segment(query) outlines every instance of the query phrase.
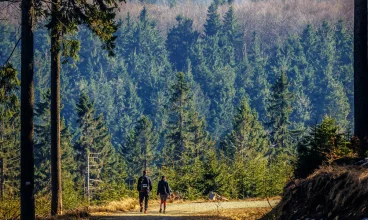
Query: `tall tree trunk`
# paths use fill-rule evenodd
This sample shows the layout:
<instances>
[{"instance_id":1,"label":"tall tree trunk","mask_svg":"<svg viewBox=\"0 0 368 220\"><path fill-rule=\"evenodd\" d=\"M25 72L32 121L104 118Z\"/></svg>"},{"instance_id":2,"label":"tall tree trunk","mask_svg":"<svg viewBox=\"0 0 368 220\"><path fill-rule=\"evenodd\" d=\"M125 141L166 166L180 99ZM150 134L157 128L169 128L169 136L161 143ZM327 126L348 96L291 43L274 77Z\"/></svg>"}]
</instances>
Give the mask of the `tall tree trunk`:
<instances>
[{"instance_id":1,"label":"tall tree trunk","mask_svg":"<svg viewBox=\"0 0 368 220\"><path fill-rule=\"evenodd\" d=\"M60 3L59 0L53 0L52 9L52 22L51 37L51 174L52 192L51 211L51 215L58 215L62 213L62 195L61 172L61 161L60 138L60 59L61 35L60 31L61 25L58 19L59 11L59 7Z\"/></svg>"},{"instance_id":2,"label":"tall tree trunk","mask_svg":"<svg viewBox=\"0 0 368 220\"><path fill-rule=\"evenodd\" d=\"M368 89L367 48L367 0L355 0L354 23L354 111L355 135L360 138L361 151L361 155L364 156L364 154L367 149L367 140L365 140L368 134Z\"/></svg>"},{"instance_id":3,"label":"tall tree trunk","mask_svg":"<svg viewBox=\"0 0 368 220\"><path fill-rule=\"evenodd\" d=\"M35 219L34 186L34 126L33 122L34 112L34 83L33 79L34 73L33 69L34 65L34 36L33 32L34 22L34 0L22 0L21 4L22 12L22 19L21 36L22 40L21 47L21 183L20 187L21 199L21 220L30 220Z\"/></svg>"},{"instance_id":4,"label":"tall tree trunk","mask_svg":"<svg viewBox=\"0 0 368 220\"><path fill-rule=\"evenodd\" d=\"M0 201L2 202L4 197L4 193L5 177L4 179L5 173L4 175L5 169L5 158L0 158L0 164L1 162L0 167Z\"/></svg>"}]
</instances>

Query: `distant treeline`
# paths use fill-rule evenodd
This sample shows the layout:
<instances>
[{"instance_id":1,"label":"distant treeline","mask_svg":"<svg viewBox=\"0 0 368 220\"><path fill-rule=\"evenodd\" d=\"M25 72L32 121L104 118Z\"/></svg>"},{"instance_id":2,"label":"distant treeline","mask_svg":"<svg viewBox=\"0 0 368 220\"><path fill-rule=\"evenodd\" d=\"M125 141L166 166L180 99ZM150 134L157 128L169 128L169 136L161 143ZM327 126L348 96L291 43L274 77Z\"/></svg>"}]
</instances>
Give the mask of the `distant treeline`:
<instances>
[{"instance_id":1,"label":"distant treeline","mask_svg":"<svg viewBox=\"0 0 368 220\"><path fill-rule=\"evenodd\" d=\"M121 19L117 36L115 56L110 58L100 43L82 26L76 35L70 37L81 41L79 59L74 61L65 58L62 68L62 110L63 126L62 139L64 180L67 203L71 208L83 195L87 153L100 153L102 171L93 171L91 175L104 181L104 189L94 195L96 200L115 199L128 193L122 185L138 175L146 164L155 176L162 171L173 178L173 186L189 198L195 198L214 190L234 198L275 195L279 194L292 171L292 158L294 158L297 144L307 131L308 126L321 122L325 115L333 116L340 131L348 131L352 125L353 99L352 33L347 29L343 20L332 23L321 21L318 25L308 24L288 34L280 33L266 44L254 30L244 31L235 11L231 6L220 17L217 4L213 3L208 7L206 19L201 32L195 28L191 19L184 16L177 16L174 27L168 29L167 36L163 37L146 7L141 9L139 16L130 14ZM48 192L50 174L49 166L50 122L49 111L50 57L48 33L41 27L36 32L35 95L36 99L35 130L35 141L37 193ZM15 158L18 153L19 117L19 104L13 98L1 103L1 111L12 106L11 112L1 114L0 120L7 125L1 134L7 142L7 147L2 149L2 157ZM7 24L1 24L0 64L6 60L18 39L16 29ZM18 49L10 61L18 70L20 66ZM15 179L19 170L15 169L10 176L17 190ZM14 84L14 95L19 92Z\"/></svg>"}]
</instances>

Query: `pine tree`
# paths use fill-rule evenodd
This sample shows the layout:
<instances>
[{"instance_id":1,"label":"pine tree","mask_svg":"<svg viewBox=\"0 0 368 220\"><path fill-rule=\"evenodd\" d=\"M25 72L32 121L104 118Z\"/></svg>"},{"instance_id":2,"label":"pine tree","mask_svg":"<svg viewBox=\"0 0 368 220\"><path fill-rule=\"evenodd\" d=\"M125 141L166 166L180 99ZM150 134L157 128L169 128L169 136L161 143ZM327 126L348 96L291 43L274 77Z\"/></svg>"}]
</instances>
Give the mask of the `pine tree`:
<instances>
[{"instance_id":1,"label":"pine tree","mask_svg":"<svg viewBox=\"0 0 368 220\"><path fill-rule=\"evenodd\" d=\"M330 117L326 116L320 124L311 127L309 132L298 144L298 157L296 167L294 172L297 178L305 178L321 165L325 162L327 162L327 155L335 149L340 148L346 148L346 144L347 140L345 139L344 135L340 133L340 129L336 124L336 120Z\"/></svg>"},{"instance_id":2,"label":"pine tree","mask_svg":"<svg viewBox=\"0 0 368 220\"><path fill-rule=\"evenodd\" d=\"M36 185L35 192L42 194L48 194L51 186L51 156L49 146L50 148L51 141L50 136L51 132L50 117L50 103L51 97L50 90L47 90L42 93L42 97L39 103L36 104L35 109L35 135L36 139L35 144L35 181ZM61 126L61 151L61 159L63 163L63 169L62 175L66 180L68 177L71 182L72 180L72 176L71 172L75 169L76 163L72 158L74 157L72 149L72 136L69 130L65 125L63 119Z\"/></svg>"},{"instance_id":3,"label":"pine tree","mask_svg":"<svg viewBox=\"0 0 368 220\"><path fill-rule=\"evenodd\" d=\"M222 187L225 185L225 179L223 171L223 164L220 163L224 161L220 161L217 157L215 146L210 146L214 143L210 143L210 145L204 154L204 156L202 160L201 161L201 173L200 177L196 177L199 184L198 183L200 189L199 191L203 192L203 195L208 195L211 191L219 193L223 195Z\"/></svg>"},{"instance_id":4,"label":"pine tree","mask_svg":"<svg viewBox=\"0 0 368 220\"><path fill-rule=\"evenodd\" d=\"M308 63L305 56L303 47L300 41L300 36L291 36L287 41L286 45L284 46L286 51L286 58L288 62L288 68L275 68L275 74L286 69L290 78L290 88L293 92L295 97L292 105L295 106L294 110L290 117L290 120L293 124L293 129L300 131L305 131L305 125L309 123L311 118L311 103L310 98L308 95L309 90L309 86L313 88L313 85L309 85L305 86L310 80L309 79L313 77L308 72Z\"/></svg>"},{"instance_id":5,"label":"pine tree","mask_svg":"<svg viewBox=\"0 0 368 220\"><path fill-rule=\"evenodd\" d=\"M173 64L173 68L180 72L183 71L188 71L188 62L192 48L196 42L199 35L199 33L193 30L193 23L192 19L184 18L180 15L176 17L178 24L171 29L168 34L166 42L166 47L169 53L170 62Z\"/></svg>"},{"instance_id":6,"label":"pine tree","mask_svg":"<svg viewBox=\"0 0 368 220\"><path fill-rule=\"evenodd\" d=\"M208 57L206 57L204 49L204 44L205 43L201 42L197 44L196 44L193 50L193 53L190 59L191 61L191 68L193 75L193 79L199 84L203 91L207 92L208 93L213 89L214 73L211 71L209 66L207 66L206 62Z\"/></svg>"},{"instance_id":7,"label":"pine tree","mask_svg":"<svg viewBox=\"0 0 368 220\"><path fill-rule=\"evenodd\" d=\"M166 140L164 152L166 158L171 158L177 162L183 159L187 156L192 156L199 153L203 149L204 141L207 137L205 130L204 132L205 122L199 116L199 115L194 108L191 88L185 77L184 73L181 72L176 75L177 81L172 87L171 92L169 114L169 119L168 123Z\"/></svg>"},{"instance_id":8,"label":"pine tree","mask_svg":"<svg viewBox=\"0 0 368 220\"><path fill-rule=\"evenodd\" d=\"M104 42L103 47L109 51L110 55L114 55L112 51L115 46L114 42L116 38L114 35L117 30L117 25L114 19L118 1L107 1L101 0L97 3L91 2L81 4L78 2L65 2L58 0L53 0L50 2L44 2L36 0L36 12L38 16L44 16L48 21L46 27L50 30L51 44L50 46L51 56L51 135L52 179L52 192L51 215L61 214L62 208L61 158L60 139L60 89L61 55L66 58L63 62L68 62L68 58L77 59L77 52L79 49L79 41L69 39L65 36L78 32L78 25L85 25L97 36Z\"/></svg>"},{"instance_id":9,"label":"pine tree","mask_svg":"<svg viewBox=\"0 0 368 220\"><path fill-rule=\"evenodd\" d=\"M266 106L267 106L266 102L270 94L269 87L270 87L266 73L266 66L268 57L264 55L263 51L262 51L259 37L257 33L253 33L252 39L252 43L248 54L249 62L253 69L254 69L252 82L253 88L248 89L248 93L251 98L251 106L255 106L261 120L265 119L266 113Z\"/></svg>"},{"instance_id":10,"label":"pine tree","mask_svg":"<svg viewBox=\"0 0 368 220\"><path fill-rule=\"evenodd\" d=\"M18 195L20 186L19 184L20 166L19 159L20 155L19 140L20 118L19 112L20 108L17 93L19 89L20 83L17 77L17 71L9 64L7 64L0 68L0 141L0 199L3 203L6 195L13 196Z\"/></svg>"},{"instance_id":11,"label":"pine tree","mask_svg":"<svg viewBox=\"0 0 368 220\"><path fill-rule=\"evenodd\" d=\"M244 60L243 59L243 39L242 41L243 34L236 19L233 6L230 6L224 17L224 23L223 21L222 31L225 38L223 39L223 43L224 45L228 45L229 49L227 49L228 53L227 57L228 63L232 63L229 61L231 60L230 55L234 56L234 59L239 62ZM234 53L232 54L228 54L232 52Z\"/></svg>"},{"instance_id":12,"label":"pine tree","mask_svg":"<svg viewBox=\"0 0 368 220\"><path fill-rule=\"evenodd\" d=\"M325 104L328 105L326 114L333 116L336 119L338 123L343 129L348 130L349 128L349 122L347 121L350 110L350 107L347 95L342 84L336 80L332 78L328 78L328 84L326 89L325 87L326 93Z\"/></svg>"},{"instance_id":13,"label":"pine tree","mask_svg":"<svg viewBox=\"0 0 368 220\"><path fill-rule=\"evenodd\" d=\"M208 134L206 130L206 122L204 118L200 117L199 113L192 108L189 112L189 117L191 121L191 124L189 128L192 133L192 137L191 140L193 144L193 156L197 158L198 157L202 157L204 152L208 149L208 146L207 146L209 142L208 138Z\"/></svg>"},{"instance_id":14,"label":"pine tree","mask_svg":"<svg viewBox=\"0 0 368 220\"><path fill-rule=\"evenodd\" d=\"M267 138L267 134L262 125L258 120L258 116L256 112L252 111L246 99L242 99L241 105L237 108L237 113L234 118L233 125L233 130L227 135L222 143L220 143L220 149L227 155L231 158L234 158L235 154L242 154L244 155L246 151L254 150L260 152L265 152L267 149L269 144Z\"/></svg>"},{"instance_id":15,"label":"pine tree","mask_svg":"<svg viewBox=\"0 0 368 220\"><path fill-rule=\"evenodd\" d=\"M168 128L169 129L168 134L166 138L167 143L165 145L166 156L168 156L176 161L180 160L183 153L192 150L190 144L190 127L188 126L190 123L189 110L193 107L191 102L192 100L192 96L189 83L186 81L184 73L181 72L176 75L177 80L176 84L173 85L171 89L170 106L171 106L169 115Z\"/></svg>"},{"instance_id":16,"label":"pine tree","mask_svg":"<svg viewBox=\"0 0 368 220\"><path fill-rule=\"evenodd\" d=\"M303 47L305 56L306 56L307 62L312 65L314 65L314 62L316 62L317 48L317 38L315 29L313 25L309 24L308 24L306 28L303 31L301 35L301 43Z\"/></svg>"},{"instance_id":17,"label":"pine tree","mask_svg":"<svg viewBox=\"0 0 368 220\"><path fill-rule=\"evenodd\" d=\"M210 128L216 140L231 129L231 121L233 117L234 111L235 90L234 86L235 82L235 70L229 66L224 66L226 67L215 69L215 80L213 83L214 88L210 96L212 100L211 104L210 109L212 113L212 117L209 122L210 124Z\"/></svg>"},{"instance_id":18,"label":"pine tree","mask_svg":"<svg viewBox=\"0 0 368 220\"><path fill-rule=\"evenodd\" d=\"M219 14L217 12L218 6L217 4L213 2L209 7L207 11L207 17L206 22L204 25L205 30L204 31L207 37L214 36L220 31L221 27L221 23Z\"/></svg>"},{"instance_id":19,"label":"pine tree","mask_svg":"<svg viewBox=\"0 0 368 220\"><path fill-rule=\"evenodd\" d=\"M91 101L86 93L82 92L76 108L78 116L78 132L77 139L74 145L75 157L75 161L77 161L77 178L78 186L82 187L85 180L85 176L87 169L87 159L89 154L98 154L99 159L94 161L94 166L99 168L98 170L97 168L90 172L91 176L96 179L100 179L105 182L113 181L114 178L110 178L115 173L122 172L122 170L114 170L112 165L123 168L117 164L121 162L117 159L117 155L111 143L111 137L106 126L102 115L95 116L94 103Z\"/></svg>"},{"instance_id":20,"label":"pine tree","mask_svg":"<svg viewBox=\"0 0 368 220\"><path fill-rule=\"evenodd\" d=\"M50 90L43 92L41 100L39 103L36 103L35 110L35 134L36 138L35 145L35 186L36 184L35 192L36 194L40 192L44 193L48 192L51 186L50 177L51 179L50 166L51 166L50 162L51 156L49 147L51 143L50 136L51 132L50 117Z\"/></svg>"},{"instance_id":21,"label":"pine tree","mask_svg":"<svg viewBox=\"0 0 368 220\"><path fill-rule=\"evenodd\" d=\"M267 110L269 120L268 124L270 131L271 139L271 143L275 146L276 150L294 153L292 136L289 118L293 110L291 105L293 98L293 94L289 90L289 84L288 79L285 72L281 72L281 74L271 89L271 96Z\"/></svg>"},{"instance_id":22,"label":"pine tree","mask_svg":"<svg viewBox=\"0 0 368 220\"><path fill-rule=\"evenodd\" d=\"M120 152L122 156L126 162L128 167L128 173L130 177L134 177L138 174L143 170L147 170L148 168L153 166L155 155L155 151L157 144L158 140L158 136L154 128L150 119L146 116L142 116L136 123L133 130L131 130L126 139L127 139L126 143L121 148Z\"/></svg>"},{"instance_id":23,"label":"pine tree","mask_svg":"<svg viewBox=\"0 0 368 220\"><path fill-rule=\"evenodd\" d=\"M158 30L154 21L150 20L148 11L145 7L141 12L139 17L139 21L132 25L131 30L133 37L127 47L128 54L125 59L127 63L127 68L129 76L132 78L137 87L137 93L142 102L143 107L144 105L143 114L155 119L155 126L159 129L161 129L162 121L158 119L161 113L162 106L157 103L161 103L160 94L164 93L168 90L168 86L172 76L171 67L165 47L164 41L160 35Z\"/></svg>"},{"instance_id":24,"label":"pine tree","mask_svg":"<svg viewBox=\"0 0 368 220\"><path fill-rule=\"evenodd\" d=\"M353 58L354 59L352 51L353 51L353 34L348 32L345 23L341 20L335 25L335 32L336 52L336 56L337 58L335 70L340 81L341 81L347 96L351 111L350 112L348 118L350 122L348 126L352 127L353 116L354 108L353 110L354 104L354 93L353 89L354 77Z\"/></svg>"}]
</instances>

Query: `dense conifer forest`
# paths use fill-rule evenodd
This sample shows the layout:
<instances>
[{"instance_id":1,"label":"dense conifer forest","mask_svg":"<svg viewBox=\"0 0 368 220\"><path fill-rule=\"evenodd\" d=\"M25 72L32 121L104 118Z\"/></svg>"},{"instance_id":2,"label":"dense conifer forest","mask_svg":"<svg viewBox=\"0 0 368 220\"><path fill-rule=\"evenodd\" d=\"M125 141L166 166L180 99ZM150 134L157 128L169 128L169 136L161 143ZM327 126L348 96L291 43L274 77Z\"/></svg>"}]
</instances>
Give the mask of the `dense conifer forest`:
<instances>
[{"instance_id":1,"label":"dense conifer forest","mask_svg":"<svg viewBox=\"0 0 368 220\"><path fill-rule=\"evenodd\" d=\"M295 177L304 177L330 158L315 148L322 147L326 154L333 152L335 157L355 154L353 144L350 140L353 126L353 36L350 12L342 13L342 9L349 10L347 1L313 1L305 15L306 22L292 23L293 19L281 22L273 10L267 25L258 23L259 14L252 15L249 8L260 9L267 4L262 1L223 1L206 2L148 1L123 3L113 52L106 50L105 45L88 28L81 26L73 33L65 35L62 44L61 89L61 136L63 195L63 209L72 209L87 202L100 203L136 195L134 183L145 167L156 184L161 174L168 175L173 189L188 199L202 198L212 190L228 198L268 197L280 195L286 182ZM35 152L36 211L43 214L49 201L51 181L50 158L50 36L41 20L35 28ZM19 75L8 65L0 71L0 164L5 171L2 198L15 198L19 193ZM5 63L19 38L19 31L12 21L0 22L0 64ZM314 3L322 8L334 3L340 3L329 16L319 11L310 20ZM95 165L89 172L88 178L95 179L93 192L86 192L86 174L88 163ZM20 50L18 46L9 62L16 70L20 71ZM285 12L299 8L291 3L283 3L295 9L283 8ZM185 12L183 5L193 8L193 12ZM91 155L97 155L98 159L89 161ZM330 144L331 138L338 141Z\"/></svg>"}]
</instances>

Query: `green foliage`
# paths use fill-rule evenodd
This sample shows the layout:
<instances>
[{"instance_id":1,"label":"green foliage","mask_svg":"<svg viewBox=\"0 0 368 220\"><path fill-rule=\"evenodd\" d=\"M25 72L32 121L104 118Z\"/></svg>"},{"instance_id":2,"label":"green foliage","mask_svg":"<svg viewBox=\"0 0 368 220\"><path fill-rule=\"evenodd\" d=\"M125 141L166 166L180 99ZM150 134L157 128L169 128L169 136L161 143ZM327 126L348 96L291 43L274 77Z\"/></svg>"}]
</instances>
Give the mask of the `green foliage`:
<instances>
[{"instance_id":1,"label":"green foliage","mask_svg":"<svg viewBox=\"0 0 368 220\"><path fill-rule=\"evenodd\" d=\"M3 186L5 195L10 198L19 194L20 163L20 144L19 140L20 130L20 105L17 94L20 84L17 75L17 71L9 64L4 65L6 66L1 67L0 72L0 164L3 168L4 180L5 181ZM8 211L13 212L13 209Z\"/></svg>"},{"instance_id":2,"label":"green foliage","mask_svg":"<svg viewBox=\"0 0 368 220\"><path fill-rule=\"evenodd\" d=\"M178 24L171 29L168 34L166 42L166 47L168 50L170 61L173 65L173 68L179 71L188 71L189 65L188 61L190 57L191 52L197 40L199 33L193 30L193 23L192 19L184 18L181 16L177 16L176 20L178 21Z\"/></svg>"},{"instance_id":3,"label":"green foliage","mask_svg":"<svg viewBox=\"0 0 368 220\"><path fill-rule=\"evenodd\" d=\"M231 158L234 158L236 154L243 154L248 151L255 150L260 152L264 152L267 150L269 143L266 132L261 124L258 120L257 112L252 111L249 105L245 99L243 99L239 108L238 107L238 112L234 118L233 126L233 130L225 137L223 142L220 145L220 149L227 155Z\"/></svg>"},{"instance_id":4,"label":"green foliage","mask_svg":"<svg viewBox=\"0 0 368 220\"><path fill-rule=\"evenodd\" d=\"M107 184L109 183L114 184L122 184L124 174L122 162L118 157L111 143L111 137L104 123L104 120L102 115L95 116L94 103L90 100L88 95L83 92L80 96L80 100L76 107L77 112L79 117L78 122L79 127L78 130L77 139L74 145L75 158L74 158L77 164L76 173L76 181L78 184L79 190L83 190L83 186L85 179L85 174L87 170L87 161L88 155L92 154L97 155L98 159L94 159L90 161L92 169L90 169L90 175L92 179L97 179ZM100 195L96 193L95 195L97 199ZM101 187L98 183L96 187Z\"/></svg>"},{"instance_id":5,"label":"green foliage","mask_svg":"<svg viewBox=\"0 0 368 220\"><path fill-rule=\"evenodd\" d=\"M350 146L348 137L344 134L336 123L336 120L330 117L326 116L321 123L312 127L307 135L302 139L298 145L298 156L295 170L294 172L296 177L303 178L314 172L317 168L323 164L328 162L328 159L335 159L332 156L337 153L339 157L347 156L351 155L352 151L349 146Z\"/></svg>"},{"instance_id":6,"label":"green foliage","mask_svg":"<svg viewBox=\"0 0 368 220\"><path fill-rule=\"evenodd\" d=\"M135 127L130 132L127 136L126 144L121 147L120 152L127 166L129 178L133 178L137 176L136 175L141 173L143 170L147 170L148 167L154 166L155 152L158 140L158 136L150 120L147 116L142 116L136 123Z\"/></svg>"},{"instance_id":7,"label":"green foliage","mask_svg":"<svg viewBox=\"0 0 368 220\"><path fill-rule=\"evenodd\" d=\"M181 72L176 75L177 80L171 89L170 105L169 110L169 116L165 146L163 152L167 163L169 158L179 164L182 164L184 160L193 155L199 155L205 148L207 136L207 132L205 130L205 123L196 110L193 104L193 100L191 88L185 77L184 73Z\"/></svg>"},{"instance_id":8,"label":"green foliage","mask_svg":"<svg viewBox=\"0 0 368 220\"><path fill-rule=\"evenodd\" d=\"M215 36L220 30L221 29L220 16L217 12L218 6L219 5L214 2L209 6L208 10L206 22L204 25L206 36L210 37L211 36Z\"/></svg>"},{"instance_id":9,"label":"green foliage","mask_svg":"<svg viewBox=\"0 0 368 220\"><path fill-rule=\"evenodd\" d=\"M222 42L221 42L224 46L224 52L223 59L227 61L225 62L231 63L234 59L240 63L243 59L243 52L244 54L243 45L243 34L240 30L240 28L235 15L233 6L230 6L229 9L224 16L224 19L222 29Z\"/></svg>"},{"instance_id":10,"label":"green foliage","mask_svg":"<svg viewBox=\"0 0 368 220\"><path fill-rule=\"evenodd\" d=\"M20 214L20 200L15 198L12 196L6 196L3 200L7 202L0 202L0 218L3 219L15 219L19 218Z\"/></svg>"},{"instance_id":11,"label":"green foliage","mask_svg":"<svg viewBox=\"0 0 368 220\"><path fill-rule=\"evenodd\" d=\"M342 133L352 126L353 96L352 35L341 21L336 24L307 25L304 30L296 32L285 38L283 33L270 44L266 44L257 33L243 32L231 5L222 19L217 11L218 7L226 1L215 1L209 7L203 35L196 31L197 24L190 19L179 16L167 36L163 36L146 7L136 19L129 14L120 21L112 20L113 10L103 15L101 5L84 4L92 9L85 14L94 19L80 21L80 12L70 13L69 9L62 12L66 26L63 30L62 53L66 61L73 59L75 65L62 65L62 115L66 122L62 125L63 203L66 210L87 202L83 194L87 152L101 152L100 173L95 170L91 174L104 181L97 185L92 203L114 200L126 195L137 197L137 192L127 189L141 172L144 160L147 155L147 165L155 182L157 173L167 175L172 189L179 191L187 198L200 198L213 191L230 198L279 195L292 173L294 157L289 155L308 127L326 114L335 116L338 129L336 134L321 130L317 132L321 137L316 145L311 132L299 145L296 175L302 170L307 171L332 157L339 157L353 154ZM19 156L19 124L18 81L15 69L20 69L17 47L10 63L0 70L0 156L9 159L6 163L6 195L17 196L19 185L19 161L8 161ZM37 62L35 66L36 140L36 166L39 204L48 204L49 194L40 193L49 186L49 99L46 92L50 82L49 63L45 58L50 57L49 34L45 29L35 28L35 53ZM1 64L5 62L18 38L16 30L9 25L1 24L0 29ZM334 136L340 144L325 144L337 146L325 152L316 150ZM285 151L272 154L270 142ZM269 135L265 131L266 122L270 122ZM115 57L110 56L115 44ZM98 35L102 42L95 39L93 35ZM65 9L66 2L62 2L61 9Z\"/></svg>"},{"instance_id":12,"label":"green foliage","mask_svg":"<svg viewBox=\"0 0 368 220\"><path fill-rule=\"evenodd\" d=\"M285 72L281 72L280 76L272 87L271 90L271 95L268 108L267 107L269 120L268 125L270 126L271 142L273 144L277 151L281 151L288 152L292 154L294 151L293 147L293 143L291 129L291 124L289 120L291 114L293 110L292 106L293 94L289 90L289 83Z\"/></svg>"},{"instance_id":13,"label":"green foliage","mask_svg":"<svg viewBox=\"0 0 368 220\"><path fill-rule=\"evenodd\" d=\"M115 9L117 8L120 1L110 0L100 0L93 2L85 2L81 1L65 2L61 1L56 5L50 2L43 2L39 0L35 0L35 12L37 17L48 20L46 27L50 30L59 30L55 32L61 36L75 34L78 30L78 26L83 25L90 29L94 35L98 36L102 40L104 44L102 47L108 51L110 55L114 55L113 49L115 48L115 41L116 37L115 34L118 28L115 19L116 13ZM65 37L62 40L63 55L67 57L76 58L80 47L79 41ZM58 50L62 48L52 48L53 50L57 49Z\"/></svg>"}]
</instances>

